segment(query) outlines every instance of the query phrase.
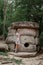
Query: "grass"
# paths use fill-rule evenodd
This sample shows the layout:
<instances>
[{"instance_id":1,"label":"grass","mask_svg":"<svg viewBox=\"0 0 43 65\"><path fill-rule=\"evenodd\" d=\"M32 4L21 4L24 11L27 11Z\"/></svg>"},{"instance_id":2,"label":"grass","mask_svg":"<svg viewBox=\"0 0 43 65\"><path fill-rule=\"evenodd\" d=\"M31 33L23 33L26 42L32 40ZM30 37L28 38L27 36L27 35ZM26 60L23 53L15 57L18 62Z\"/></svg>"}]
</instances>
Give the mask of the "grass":
<instances>
[{"instance_id":1,"label":"grass","mask_svg":"<svg viewBox=\"0 0 43 65\"><path fill-rule=\"evenodd\" d=\"M22 64L22 60L20 60L22 59L18 60L14 58L10 59L11 58L4 58L4 60L14 62L18 65ZM7 56L8 56L7 51L5 52L1 52L0 50L0 55Z\"/></svg>"},{"instance_id":2,"label":"grass","mask_svg":"<svg viewBox=\"0 0 43 65\"><path fill-rule=\"evenodd\" d=\"M1 55L7 56L7 52L0 52L0 56Z\"/></svg>"},{"instance_id":3,"label":"grass","mask_svg":"<svg viewBox=\"0 0 43 65\"><path fill-rule=\"evenodd\" d=\"M22 64L22 60L18 60L14 58L10 60L13 61L17 64L19 65Z\"/></svg>"}]
</instances>

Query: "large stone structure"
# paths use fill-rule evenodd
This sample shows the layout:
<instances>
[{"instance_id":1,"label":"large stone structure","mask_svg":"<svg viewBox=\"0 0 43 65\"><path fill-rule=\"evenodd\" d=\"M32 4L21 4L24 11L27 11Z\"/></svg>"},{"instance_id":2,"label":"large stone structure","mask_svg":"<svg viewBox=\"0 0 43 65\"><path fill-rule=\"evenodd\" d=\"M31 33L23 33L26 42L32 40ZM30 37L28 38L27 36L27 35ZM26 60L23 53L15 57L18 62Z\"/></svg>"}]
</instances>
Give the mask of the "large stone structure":
<instances>
[{"instance_id":1,"label":"large stone structure","mask_svg":"<svg viewBox=\"0 0 43 65\"><path fill-rule=\"evenodd\" d=\"M16 47L16 43L17 39L16 34L18 32L20 36L19 37L19 48L16 50L19 52L33 52L37 51L37 48L40 49L37 47L39 43L39 24L35 22L14 22L16 23L12 23L11 26L7 29L9 30L8 35L6 39L6 43L8 44L10 51L14 51Z\"/></svg>"}]
</instances>

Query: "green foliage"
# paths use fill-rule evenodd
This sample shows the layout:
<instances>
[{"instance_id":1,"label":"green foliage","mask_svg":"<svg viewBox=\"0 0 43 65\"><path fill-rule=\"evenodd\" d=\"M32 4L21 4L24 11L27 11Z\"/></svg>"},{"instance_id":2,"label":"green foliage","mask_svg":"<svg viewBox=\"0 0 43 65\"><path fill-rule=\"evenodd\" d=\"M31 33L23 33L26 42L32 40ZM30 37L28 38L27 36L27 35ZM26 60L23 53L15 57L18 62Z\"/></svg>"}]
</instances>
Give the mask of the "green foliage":
<instances>
[{"instance_id":1,"label":"green foliage","mask_svg":"<svg viewBox=\"0 0 43 65\"><path fill-rule=\"evenodd\" d=\"M23 20L30 21L34 21L39 22L40 20L41 14L41 9L40 11L41 7L42 2L41 4L42 1L38 0L37 1L33 0L15 0L15 17L16 21L18 18L19 22L20 20L25 21ZM19 20L19 18L20 18L20 19ZM25 18L25 19L24 20L24 18Z\"/></svg>"},{"instance_id":2,"label":"green foliage","mask_svg":"<svg viewBox=\"0 0 43 65\"><path fill-rule=\"evenodd\" d=\"M11 61L13 61L17 64L19 65L22 64L22 60L18 60L14 58L12 58Z\"/></svg>"},{"instance_id":3,"label":"green foliage","mask_svg":"<svg viewBox=\"0 0 43 65\"><path fill-rule=\"evenodd\" d=\"M8 0L9 2L8 1L7 11L5 15L6 15L5 28L4 35L6 38L8 30L8 25L9 27L12 22L21 21L31 21L38 22L40 26L39 33L40 31L40 36L43 37L42 35L43 29L43 0ZM4 17L3 13L5 12L3 12L4 6L4 0L0 0L0 35L4 34L3 33L3 28L4 24L3 20L4 22ZM41 39L43 39L42 37ZM5 6L6 6L6 5L5 4ZM42 42L41 41L41 43L42 43Z\"/></svg>"},{"instance_id":4,"label":"green foliage","mask_svg":"<svg viewBox=\"0 0 43 65\"><path fill-rule=\"evenodd\" d=\"M0 35L4 34L3 33L3 24L0 23Z\"/></svg>"},{"instance_id":5,"label":"green foliage","mask_svg":"<svg viewBox=\"0 0 43 65\"><path fill-rule=\"evenodd\" d=\"M0 20L3 20L3 4L4 6L3 0L0 0Z\"/></svg>"},{"instance_id":6,"label":"green foliage","mask_svg":"<svg viewBox=\"0 0 43 65\"><path fill-rule=\"evenodd\" d=\"M7 56L7 52L0 52L0 56L1 55Z\"/></svg>"},{"instance_id":7,"label":"green foliage","mask_svg":"<svg viewBox=\"0 0 43 65\"><path fill-rule=\"evenodd\" d=\"M4 3L3 5L3 0L0 0L0 35L2 35L3 31L3 7Z\"/></svg>"},{"instance_id":8,"label":"green foliage","mask_svg":"<svg viewBox=\"0 0 43 65\"><path fill-rule=\"evenodd\" d=\"M43 46L43 32L41 32L40 39L40 46Z\"/></svg>"}]
</instances>

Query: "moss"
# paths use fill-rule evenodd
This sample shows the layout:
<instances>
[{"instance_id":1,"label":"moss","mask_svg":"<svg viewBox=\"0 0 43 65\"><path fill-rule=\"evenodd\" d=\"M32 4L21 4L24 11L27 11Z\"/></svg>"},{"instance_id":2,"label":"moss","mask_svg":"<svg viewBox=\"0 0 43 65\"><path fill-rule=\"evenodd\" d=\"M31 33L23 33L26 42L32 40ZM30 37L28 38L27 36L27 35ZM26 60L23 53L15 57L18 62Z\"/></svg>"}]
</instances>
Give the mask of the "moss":
<instances>
[{"instance_id":1,"label":"moss","mask_svg":"<svg viewBox=\"0 0 43 65\"><path fill-rule=\"evenodd\" d=\"M22 60L18 60L14 58L10 60L13 61L17 64L19 65L22 64Z\"/></svg>"},{"instance_id":2,"label":"moss","mask_svg":"<svg viewBox=\"0 0 43 65\"><path fill-rule=\"evenodd\" d=\"M7 52L0 52L0 56L1 55L7 56Z\"/></svg>"}]
</instances>

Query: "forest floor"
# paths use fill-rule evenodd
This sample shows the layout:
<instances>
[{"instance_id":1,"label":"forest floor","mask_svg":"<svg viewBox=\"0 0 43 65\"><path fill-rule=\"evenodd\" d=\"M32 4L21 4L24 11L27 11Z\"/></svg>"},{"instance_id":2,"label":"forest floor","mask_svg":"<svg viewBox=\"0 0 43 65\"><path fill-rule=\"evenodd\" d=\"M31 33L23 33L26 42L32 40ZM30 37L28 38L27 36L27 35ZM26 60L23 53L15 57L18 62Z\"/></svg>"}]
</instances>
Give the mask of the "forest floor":
<instances>
[{"instance_id":1,"label":"forest floor","mask_svg":"<svg viewBox=\"0 0 43 65\"><path fill-rule=\"evenodd\" d=\"M38 53L37 56L33 57L29 57L25 58L21 57L18 57L13 54L11 54L13 55L9 54L9 52L7 54L5 53L1 53L0 56L0 65L43 65L43 52ZM14 53L12 52L10 52L10 53Z\"/></svg>"}]
</instances>

